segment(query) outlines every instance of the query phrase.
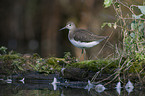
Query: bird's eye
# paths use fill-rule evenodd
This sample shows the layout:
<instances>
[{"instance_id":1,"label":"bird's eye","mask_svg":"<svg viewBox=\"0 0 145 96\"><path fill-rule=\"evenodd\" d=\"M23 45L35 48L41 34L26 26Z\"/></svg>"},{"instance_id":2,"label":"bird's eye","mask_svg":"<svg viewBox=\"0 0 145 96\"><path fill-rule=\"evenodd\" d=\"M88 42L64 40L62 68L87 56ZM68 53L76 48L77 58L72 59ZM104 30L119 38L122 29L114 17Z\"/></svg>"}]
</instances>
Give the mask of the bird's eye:
<instances>
[{"instance_id":1,"label":"bird's eye","mask_svg":"<svg viewBox=\"0 0 145 96\"><path fill-rule=\"evenodd\" d=\"M71 24L68 25L71 26Z\"/></svg>"}]
</instances>

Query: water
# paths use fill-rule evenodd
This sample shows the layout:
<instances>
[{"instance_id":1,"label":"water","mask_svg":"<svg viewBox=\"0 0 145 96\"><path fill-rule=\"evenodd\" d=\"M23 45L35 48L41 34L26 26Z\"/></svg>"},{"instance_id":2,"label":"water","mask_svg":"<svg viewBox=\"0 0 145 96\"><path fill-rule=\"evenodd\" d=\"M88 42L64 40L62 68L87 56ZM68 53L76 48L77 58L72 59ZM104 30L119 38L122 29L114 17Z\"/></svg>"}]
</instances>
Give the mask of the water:
<instances>
[{"instance_id":1,"label":"water","mask_svg":"<svg viewBox=\"0 0 145 96\"><path fill-rule=\"evenodd\" d=\"M3 81L0 81L0 96L145 96L145 91L141 90L140 90L136 88L133 89L132 92L128 93L126 89L125 88L121 88L120 95L119 94L115 88L107 88L103 91L102 92L98 92L93 88L89 90L88 89L84 89L81 85L81 87L78 86L78 87L75 86L74 88L69 86L55 85L55 86L49 83L43 82L35 82L35 81L30 83L20 82L22 81L18 82L13 82L15 83L11 82L7 83Z\"/></svg>"}]
</instances>

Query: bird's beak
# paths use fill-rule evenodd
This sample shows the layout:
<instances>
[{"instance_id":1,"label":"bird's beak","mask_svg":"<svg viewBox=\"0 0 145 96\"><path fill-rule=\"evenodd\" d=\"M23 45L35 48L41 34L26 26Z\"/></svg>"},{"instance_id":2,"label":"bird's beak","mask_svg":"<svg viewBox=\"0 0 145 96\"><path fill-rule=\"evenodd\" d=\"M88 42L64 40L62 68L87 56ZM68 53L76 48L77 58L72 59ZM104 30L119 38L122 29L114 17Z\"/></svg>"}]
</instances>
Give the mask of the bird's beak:
<instances>
[{"instance_id":1,"label":"bird's beak","mask_svg":"<svg viewBox=\"0 0 145 96\"><path fill-rule=\"evenodd\" d=\"M64 28L59 29L59 31L64 30L62 29L66 29L66 27L62 27Z\"/></svg>"}]
</instances>

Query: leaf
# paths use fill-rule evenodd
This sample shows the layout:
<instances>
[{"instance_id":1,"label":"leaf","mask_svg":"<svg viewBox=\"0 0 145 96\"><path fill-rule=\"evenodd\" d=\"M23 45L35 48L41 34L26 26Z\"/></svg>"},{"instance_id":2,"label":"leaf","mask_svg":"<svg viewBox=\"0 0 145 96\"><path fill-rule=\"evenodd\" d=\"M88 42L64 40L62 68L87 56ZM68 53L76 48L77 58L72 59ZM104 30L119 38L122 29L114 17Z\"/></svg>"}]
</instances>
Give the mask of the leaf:
<instances>
[{"instance_id":1,"label":"leaf","mask_svg":"<svg viewBox=\"0 0 145 96\"><path fill-rule=\"evenodd\" d=\"M132 33L129 35L133 38L136 36L134 35L136 34Z\"/></svg>"},{"instance_id":2,"label":"leaf","mask_svg":"<svg viewBox=\"0 0 145 96\"><path fill-rule=\"evenodd\" d=\"M30 64L29 64L33 69L38 71L38 70L34 65Z\"/></svg>"},{"instance_id":3,"label":"leaf","mask_svg":"<svg viewBox=\"0 0 145 96\"><path fill-rule=\"evenodd\" d=\"M138 6L139 10L140 8L141 13L145 15L145 6Z\"/></svg>"},{"instance_id":4,"label":"leaf","mask_svg":"<svg viewBox=\"0 0 145 96\"><path fill-rule=\"evenodd\" d=\"M139 30L140 33L144 28L144 23L141 23L139 26L138 30Z\"/></svg>"},{"instance_id":5,"label":"leaf","mask_svg":"<svg viewBox=\"0 0 145 96\"><path fill-rule=\"evenodd\" d=\"M111 29L112 25L111 23L110 23L107 24Z\"/></svg>"},{"instance_id":6,"label":"leaf","mask_svg":"<svg viewBox=\"0 0 145 96\"><path fill-rule=\"evenodd\" d=\"M101 27L102 28L108 23L103 23Z\"/></svg>"},{"instance_id":7,"label":"leaf","mask_svg":"<svg viewBox=\"0 0 145 96\"><path fill-rule=\"evenodd\" d=\"M3 46L1 48L0 46L0 51L1 51L6 54L6 52L7 48Z\"/></svg>"},{"instance_id":8,"label":"leaf","mask_svg":"<svg viewBox=\"0 0 145 96\"><path fill-rule=\"evenodd\" d=\"M19 65L17 66L19 70L23 71L24 69L20 66Z\"/></svg>"},{"instance_id":9,"label":"leaf","mask_svg":"<svg viewBox=\"0 0 145 96\"><path fill-rule=\"evenodd\" d=\"M116 21L113 26L115 30L117 27Z\"/></svg>"},{"instance_id":10,"label":"leaf","mask_svg":"<svg viewBox=\"0 0 145 96\"><path fill-rule=\"evenodd\" d=\"M106 9L107 7L111 6L112 2L112 0L104 0L104 5Z\"/></svg>"},{"instance_id":11,"label":"leaf","mask_svg":"<svg viewBox=\"0 0 145 96\"><path fill-rule=\"evenodd\" d=\"M133 31L137 29L138 29L139 33L140 32L144 29L144 23L141 23L133 21L131 24L131 30Z\"/></svg>"},{"instance_id":12,"label":"leaf","mask_svg":"<svg viewBox=\"0 0 145 96\"><path fill-rule=\"evenodd\" d=\"M131 24L131 30L135 30L137 28L138 24L137 23L133 21Z\"/></svg>"},{"instance_id":13,"label":"leaf","mask_svg":"<svg viewBox=\"0 0 145 96\"><path fill-rule=\"evenodd\" d=\"M140 17L144 15L142 14L138 15L132 15L133 18L137 19L142 18Z\"/></svg>"},{"instance_id":14,"label":"leaf","mask_svg":"<svg viewBox=\"0 0 145 96\"><path fill-rule=\"evenodd\" d=\"M108 25L111 29L112 25L113 24L109 23L106 22L102 24L101 28L102 28L106 25Z\"/></svg>"}]
</instances>

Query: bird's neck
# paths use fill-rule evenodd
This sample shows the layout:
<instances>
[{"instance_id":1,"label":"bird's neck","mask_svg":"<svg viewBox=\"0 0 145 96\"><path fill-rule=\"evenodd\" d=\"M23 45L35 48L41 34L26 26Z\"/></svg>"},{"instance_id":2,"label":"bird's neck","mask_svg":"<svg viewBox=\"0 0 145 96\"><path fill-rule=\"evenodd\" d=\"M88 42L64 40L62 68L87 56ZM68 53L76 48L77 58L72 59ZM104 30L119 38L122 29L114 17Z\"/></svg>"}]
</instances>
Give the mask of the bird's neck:
<instances>
[{"instance_id":1,"label":"bird's neck","mask_svg":"<svg viewBox=\"0 0 145 96\"><path fill-rule=\"evenodd\" d=\"M69 30L68 36L69 40L72 39L73 39L74 35L74 31L76 30L71 30L73 29Z\"/></svg>"}]
</instances>

